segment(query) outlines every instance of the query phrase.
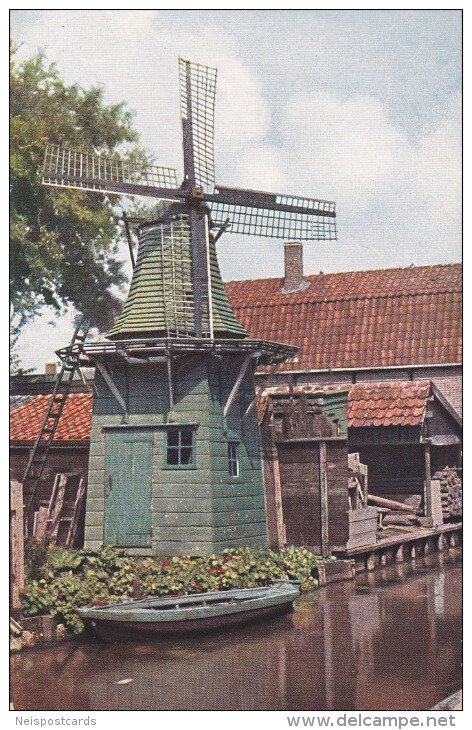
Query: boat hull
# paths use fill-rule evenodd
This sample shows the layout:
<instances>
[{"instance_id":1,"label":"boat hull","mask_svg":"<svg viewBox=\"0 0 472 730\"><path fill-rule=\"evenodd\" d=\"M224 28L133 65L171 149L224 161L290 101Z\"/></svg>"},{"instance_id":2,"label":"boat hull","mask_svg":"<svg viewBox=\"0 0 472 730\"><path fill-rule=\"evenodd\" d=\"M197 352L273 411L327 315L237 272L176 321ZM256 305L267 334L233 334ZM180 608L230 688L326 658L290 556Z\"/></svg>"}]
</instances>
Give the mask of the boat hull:
<instances>
[{"instance_id":1,"label":"boat hull","mask_svg":"<svg viewBox=\"0 0 472 730\"><path fill-rule=\"evenodd\" d=\"M92 629L95 634L105 641L112 642L130 641L145 637L174 636L208 632L216 630L227 630L245 624L251 623L266 618L290 612L293 608L292 601L282 604L235 613L198 619L181 620L160 622L118 621L104 618L98 619L84 619L85 623Z\"/></svg>"}]
</instances>

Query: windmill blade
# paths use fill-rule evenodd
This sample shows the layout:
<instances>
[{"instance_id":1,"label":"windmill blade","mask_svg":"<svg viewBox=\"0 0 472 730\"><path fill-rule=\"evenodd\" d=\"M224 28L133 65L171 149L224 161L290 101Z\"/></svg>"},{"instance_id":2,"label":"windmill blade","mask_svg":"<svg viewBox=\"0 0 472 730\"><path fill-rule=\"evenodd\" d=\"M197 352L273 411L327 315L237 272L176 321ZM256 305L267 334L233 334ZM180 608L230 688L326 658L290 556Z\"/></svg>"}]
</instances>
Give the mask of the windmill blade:
<instances>
[{"instance_id":1,"label":"windmill blade","mask_svg":"<svg viewBox=\"0 0 472 730\"><path fill-rule=\"evenodd\" d=\"M226 226L225 230L229 232L274 238L304 240L336 240L336 215L334 202L308 198L217 186L214 194L204 194L204 199L209 205L213 224L217 226Z\"/></svg>"},{"instance_id":2,"label":"windmill blade","mask_svg":"<svg viewBox=\"0 0 472 730\"><path fill-rule=\"evenodd\" d=\"M215 178L214 167L214 114L217 70L203 65L179 58L180 102L183 131L184 165L185 178L193 185L203 186L212 191Z\"/></svg>"},{"instance_id":3,"label":"windmill blade","mask_svg":"<svg viewBox=\"0 0 472 730\"><path fill-rule=\"evenodd\" d=\"M169 167L148 165L130 162L97 154L80 151L50 144L46 147L42 180L43 184L58 187L76 188L91 191L98 191L113 194L128 194L178 200L186 196L177 187L177 178L175 169Z\"/></svg>"}]
</instances>

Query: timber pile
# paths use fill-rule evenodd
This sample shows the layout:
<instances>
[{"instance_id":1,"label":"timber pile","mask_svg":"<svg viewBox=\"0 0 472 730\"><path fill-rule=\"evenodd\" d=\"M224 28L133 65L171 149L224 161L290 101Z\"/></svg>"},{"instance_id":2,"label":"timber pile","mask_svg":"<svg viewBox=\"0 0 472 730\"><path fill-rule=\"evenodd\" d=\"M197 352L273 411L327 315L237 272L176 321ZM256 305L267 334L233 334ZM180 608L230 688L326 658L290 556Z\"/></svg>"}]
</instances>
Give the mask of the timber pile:
<instances>
[{"instance_id":1,"label":"timber pile","mask_svg":"<svg viewBox=\"0 0 472 730\"><path fill-rule=\"evenodd\" d=\"M433 475L432 479L439 481L441 490L441 501L444 520L445 519L462 517L462 481L457 469L452 467L447 467L438 471Z\"/></svg>"},{"instance_id":2,"label":"timber pile","mask_svg":"<svg viewBox=\"0 0 472 730\"><path fill-rule=\"evenodd\" d=\"M35 515L33 530L33 535L36 540L67 547L75 547L83 514L85 502L85 483L80 474L72 473L60 473L56 475L49 503L47 506L41 505Z\"/></svg>"}]
</instances>

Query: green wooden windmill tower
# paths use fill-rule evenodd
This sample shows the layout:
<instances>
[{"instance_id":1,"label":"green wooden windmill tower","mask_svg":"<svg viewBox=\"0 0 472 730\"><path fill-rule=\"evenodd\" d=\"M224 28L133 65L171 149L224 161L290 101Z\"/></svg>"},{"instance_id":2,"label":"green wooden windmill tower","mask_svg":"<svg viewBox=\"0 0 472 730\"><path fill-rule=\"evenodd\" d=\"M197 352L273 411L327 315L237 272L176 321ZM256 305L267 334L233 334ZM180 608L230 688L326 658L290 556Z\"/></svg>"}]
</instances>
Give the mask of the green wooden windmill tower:
<instances>
[{"instance_id":1,"label":"green wooden windmill tower","mask_svg":"<svg viewBox=\"0 0 472 730\"><path fill-rule=\"evenodd\" d=\"M323 201L217 186L214 181L213 136L216 70L179 58L181 111L183 135L184 181L178 187L175 170L156 166L144 168L97 154L47 146L43 179L44 184L111 193L149 196L161 200L158 215L139 225L139 247L128 298L119 317L103 342L87 342L74 351L83 361L96 366L85 532L86 545L114 544L140 554L205 554L225 547L267 544L260 448L253 375L256 365L281 361L293 355L296 349L279 343L251 340L234 315L226 296L216 256L216 242L223 232L303 240L335 239L335 204ZM68 347L60 353L65 359L74 355Z\"/></svg>"}]
</instances>

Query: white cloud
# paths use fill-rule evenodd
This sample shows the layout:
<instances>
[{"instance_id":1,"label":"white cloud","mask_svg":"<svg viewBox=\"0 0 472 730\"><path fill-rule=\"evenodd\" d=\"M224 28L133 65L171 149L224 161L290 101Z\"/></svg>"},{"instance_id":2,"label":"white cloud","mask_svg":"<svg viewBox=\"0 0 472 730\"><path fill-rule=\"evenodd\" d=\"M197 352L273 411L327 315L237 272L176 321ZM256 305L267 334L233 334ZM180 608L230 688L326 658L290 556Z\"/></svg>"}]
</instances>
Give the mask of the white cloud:
<instances>
[{"instance_id":1,"label":"white cloud","mask_svg":"<svg viewBox=\"0 0 472 730\"><path fill-rule=\"evenodd\" d=\"M387 107L374 98L360 96L344 101L333 95L315 93L310 95L299 95L288 101L283 126L283 154L285 166L292 174L290 182L304 193L336 200L338 204L339 226L344 241L361 246L375 243L380 226L382 239L387 245L383 252L385 265L396 263L391 254L409 248L408 258L417 257L417 263L425 263L431 252L431 242L442 240L446 260L456 260L460 255L461 146L459 101L456 96L450 100L443 119L430 133L413 141L391 122Z\"/></svg>"}]
</instances>

